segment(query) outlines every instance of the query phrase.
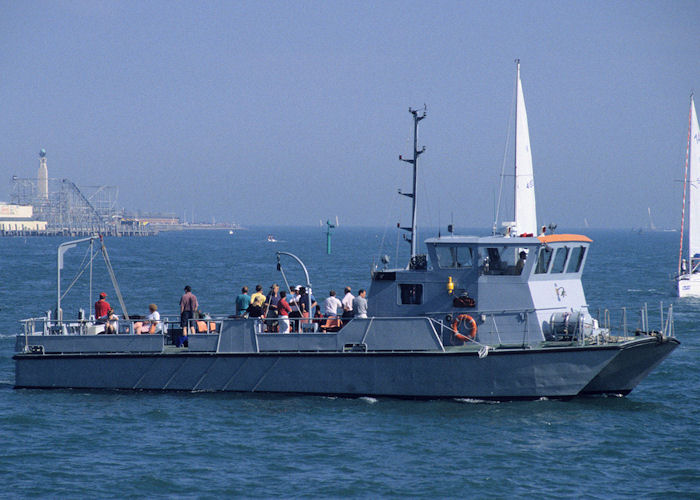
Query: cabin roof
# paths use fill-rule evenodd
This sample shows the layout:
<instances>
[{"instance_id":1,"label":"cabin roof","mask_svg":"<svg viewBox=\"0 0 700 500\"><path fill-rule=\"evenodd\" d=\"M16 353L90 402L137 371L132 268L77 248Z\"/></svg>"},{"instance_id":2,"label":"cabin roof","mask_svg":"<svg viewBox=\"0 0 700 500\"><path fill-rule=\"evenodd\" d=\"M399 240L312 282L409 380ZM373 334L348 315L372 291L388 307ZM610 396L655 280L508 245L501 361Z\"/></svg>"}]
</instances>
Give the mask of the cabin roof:
<instances>
[{"instance_id":1,"label":"cabin roof","mask_svg":"<svg viewBox=\"0 0 700 500\"><path fill-rule=\"evenodd\" d=\"M572 234L549 234L551 235L538 236L537 239L544 243L563 242L592 242L593 240L584 235Z\"/></svg>"},{"instance_id":2,"label":"cabin roof","mask_svg":"<svg viewBox=\"0 0 700 500\"><path fill-rule=\"evenodd\" d=\"M524 244L534 245L540 243L538 239L534 237L519 237L507 238L503 236L488 236L484 237L476 236L461 236L449 235L435 238L429 238L425 240L425 244L463 244L498 245L500 246L509 244L522 246Z\"/></svg>"},{"instance_id":3,"label":"cabin roof","mask_svg":"<svg viewBox=\"0 0 700 500\"><path fill-rule=\"evenodd\" d=\"M584 235L572 234L551 234L549 235L534 237L505 237L501 235L481 237L479 236L461 236L451 235L434 238L429 238L425 240L426 244L432 245L469 244L483 246L489 245L506 246L523 246L538 245L542 243L569 242L592 242L592 240Z\"/></svg>"}]
</instances>

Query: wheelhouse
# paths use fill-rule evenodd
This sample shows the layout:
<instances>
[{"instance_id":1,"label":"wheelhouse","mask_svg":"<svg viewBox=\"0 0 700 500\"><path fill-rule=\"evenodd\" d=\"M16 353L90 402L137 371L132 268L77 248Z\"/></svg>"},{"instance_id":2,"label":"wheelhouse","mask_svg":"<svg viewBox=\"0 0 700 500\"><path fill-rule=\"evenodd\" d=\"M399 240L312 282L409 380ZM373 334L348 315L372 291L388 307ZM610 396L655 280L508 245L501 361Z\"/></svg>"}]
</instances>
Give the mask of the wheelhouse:
<instances>
[{"instance_id":1,"label":"wheelhouse","mask_svg":"<svg viewBox=\"0 0 700 500\"><path fill-rule=\"evenodd\" d=\"M372 283L369 294L369 308L371 316L429 316L442 321L466 312L477 319L477 323L493 323L493 331L500 330L500 324L519 320L509 316L508 311L521 311L524 316L532 315L528 331L535 329L539 338L547 332L550 315L555 311L588 310L580 279L584 268L591 240L585 236L570 234L558 234L535 237L502 237L445 236L426 240L427 256L421 256L422 266L410 266L406 269L376 270L372 273Z\"/></svg>"}]
</instances>

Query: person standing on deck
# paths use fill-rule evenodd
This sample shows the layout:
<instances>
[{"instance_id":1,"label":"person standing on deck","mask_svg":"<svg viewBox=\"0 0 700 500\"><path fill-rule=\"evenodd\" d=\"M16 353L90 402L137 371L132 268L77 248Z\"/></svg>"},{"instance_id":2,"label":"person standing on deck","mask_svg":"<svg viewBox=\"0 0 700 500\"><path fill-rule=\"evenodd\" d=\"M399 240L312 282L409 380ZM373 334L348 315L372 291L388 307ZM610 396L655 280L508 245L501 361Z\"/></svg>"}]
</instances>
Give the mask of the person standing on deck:
<instances>
[{"instance_id":1,"label":"person standing on deck","mask_svg":"<svg viewBox=\"0 0 700 500\"><path fill-rule=\"evenodd\" d=\"M367 318L367 310L368 306L366 298L366 291L363 289L359 289L358 296L353 299L354 318Z\"/></svg>"},{"instance_id":2,"label":"person standing on deck","mask_svg":"<svg viewBox=\"0 0 700 500\"><path fill-rule=\"evenodd\" d=\"M307 290L306 288L302 286L299 291L299 297L298 301L299 307L301 311L302 317L308 318L312 317L317 303L314 297L311 293L311 289Z\"/></svg>"},{"instance_id":3,"label":"person standing on deck","mask_svg":"<svg viewBox=\"0 0 700 500\"><path fill-rule=\"evenodd\" d=\"M263 307L265 303L265 296L262 292L262 285L258 284L256 287L256 291L251 297L251 302L248 311L249 317L259 317L263 315Z\"/></svg>"},{"instance_id":4,"label":"person standing on deck","mask_svg":"<svg viewBox=\"0 0 700 500\"><path fill-rule=\"evenodd\" d=\"M353 303L354 297L351 292L351 287L347 286L344 290L345 294L342 300L343 314L342 313L343 318L349 318L353 317Z\"/></svg>"},{"instance_id":5,"label":"person standing on deck","mask_svg":"<svg viewBox=\"0 0 700 500\"><path fill-rule=\"evenodd\" d=\"M340 300L336 296L335 290L330 290L329 297L325 300L323 304L324 308L324 315L327 317L334 317L338 315L338 309L342 308L342 304Z\"/></svg>"},{"instance_id":6,"label":"person standing on deck","mask_svg":"<svg viewBox=\"0 0 700 500\"><path fill-rule=\"evenodd\" d=\"M279 294L280 297L277 306L280 333L289 333L290 322L289 319L289 313L291 312L291 308L286 299L286 292L282 290Z\"/></svg>"},{"instance_id":7,"label":"person standing on deck","mask_svg":"<svg viewBox=\"0 0 700 500\"><path fill-rule=\"evenodd\" d=\"M106 300L106 293L103 292L99 294L99 300L94 304L95 310L95 319L99 320L100 319L105 319L109 312L111 308L110 304Z\"/></svg>"},{"instance_id":8,"label":"person standing on deck","mask_svg":"<svg viewBox=\"0 0 700 500\"><path fill-rule=\"evenodd\" d=\"M301 318L301 311L299 305L299 291L302 285L298 285L291 288L287 300L291 310L289 314L290 318ZM292 320L290 327L292 331L297 332L299 329L299 320Z\"/></svg>"},{"instance_id":9,"label":"person standing on deck","mask_svg":"<svg viewBox=\"0 0 700 500\"><path fill-rule=\"evenodd\" d=\"M267 331L270 332L275 332L278 327L278 322L274 320L267 320L270 318L277 318L278 314L277 307L280 299L279 292L279 287L277 284L273 284L270 288L270 290L266 297L266 301L264 315L266 319Z\"/></svg>"},{"instance_id":10,"label":"person standing on deck","mask_svg":"<svg viewBox=\"0 0 700 500\"><path fill-rule=\"evenodd\" d=\"M183 329L183 336L187 336L187 328L190 320L194 318L194 314L198 309L199 306L197 298L191 291L191 288L188 284L184 289L185 292L180 299L181 322L181 326ZM194 332L194 328L192 325L192 332Z\"/></svg>"},{"instance_id":11,"label":"person standing on deck","mask_svg":"<svg viewBox=\"0 0 700 500\"><path fill-rule=\"evenodd\" d=\"M235 302L236 308L236 316L241 317L247 315L249 306L252 298L248 294L248 286L243 286L241 292L242 293L238 295Z\"/></svg>"}]
</instances>

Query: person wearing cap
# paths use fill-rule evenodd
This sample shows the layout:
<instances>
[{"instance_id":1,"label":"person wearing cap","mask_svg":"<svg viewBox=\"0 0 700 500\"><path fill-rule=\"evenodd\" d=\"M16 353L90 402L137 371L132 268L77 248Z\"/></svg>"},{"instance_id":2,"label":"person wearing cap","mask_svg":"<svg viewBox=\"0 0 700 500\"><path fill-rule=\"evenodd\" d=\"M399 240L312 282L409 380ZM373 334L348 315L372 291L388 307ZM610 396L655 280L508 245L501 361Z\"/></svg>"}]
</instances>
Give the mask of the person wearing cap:
<instances>
[{"instance_id":1,"label":"person wearing cap","mask_svg":"<svg viewBox=\"0 0 700 500\"><path fill-rule=\"evenodd\" d=\"M105 320L111 308L110 304L106 300L106 293L103 292L99 294L99 300L94 304L95 310L95 319L101 320L99 319Z\"/></svg>"}]
</instances>

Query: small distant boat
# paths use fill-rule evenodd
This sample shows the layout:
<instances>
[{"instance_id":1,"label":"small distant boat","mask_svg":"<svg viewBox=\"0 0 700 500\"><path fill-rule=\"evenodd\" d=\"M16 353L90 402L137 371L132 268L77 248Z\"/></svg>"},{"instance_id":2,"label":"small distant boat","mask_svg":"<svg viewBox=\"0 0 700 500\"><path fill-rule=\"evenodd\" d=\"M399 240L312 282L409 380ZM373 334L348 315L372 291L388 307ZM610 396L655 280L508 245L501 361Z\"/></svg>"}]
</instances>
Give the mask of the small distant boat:
<instances>
[{"instance_id":1,"label":"small distant boat","mask_svg":"<svg viewBox=\"0 0 700 500\"><path fill-rule=\"evenodd\" d=\"M273 243L279 241L273 236L275 235L269 234L267 237L267 241Z\"/></svg>"},{"instance_id":2,"label":"small distant boat","mask_svg":"<svg viewBox=\"0 0 700 500\"><path fill-rule=\"evenodd\" d=\"M683 201L681 221L681 233L677 275L676 276L678 297L700 297L700 195L696 192L700 184L700 131L692 93L690 103L688 139L687 143ZM688 204L688 254L687 259L683 259L683 249L686 207L686 199Z\"/></svg>"},{"instance_id":3,"label":"small distant boat","mask_svg":"<svg viewBox=\"0 0 700 500\"><path fill-rule=\"evenodd\" d=\"M233 235L234 233L234 231L233 230L229 230L229 235Z\"/></svg>"}]
</instances>

